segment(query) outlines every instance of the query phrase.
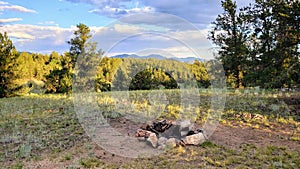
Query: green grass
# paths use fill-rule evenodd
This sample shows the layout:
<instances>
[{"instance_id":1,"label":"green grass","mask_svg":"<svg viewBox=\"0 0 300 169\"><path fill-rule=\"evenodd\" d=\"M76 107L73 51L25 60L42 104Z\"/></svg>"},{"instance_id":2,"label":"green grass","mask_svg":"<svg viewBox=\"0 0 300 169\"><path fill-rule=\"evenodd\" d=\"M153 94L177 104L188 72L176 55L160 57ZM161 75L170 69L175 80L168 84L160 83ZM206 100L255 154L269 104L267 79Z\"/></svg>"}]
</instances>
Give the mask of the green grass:
<instances>
[{"instance_id":1,"label":"green grass","mask_svg":"<svg viewBox=\"0 0 300 169\"><path fill-rule=\"evenodd\" d=\"M88 168L89 168L100 167L98 166L102 163L101 162L99 159L95 158L83 158L85 159L80 159L80 163L83 167Z\"/></svg>"},{"instance_id":2,"label":"green grass","mask_svg":"<svg viewBox=\"0 0 300 169\"><path fill-rule=\"evenodd\" d=\"M300 152L290 151L284 148L269 146L271 147L259 148L252 145L245 145L239 148L242 150L240 151L230 149L220 146L214 144L210 142L205 142L204 144L198 147L187 147L184 153L178 153L177 149L174 149L167 152L156 157L149 159L139 159L130 163L124 165L124 168L187 168L185 169L192 168L243 168L247 167L252 168L298 168L300 165L299 158L300 160Z\"/></svg>"},{"instance_id":3,"label":"green grass","mask_svg":"<svg viewBox=\"0 0 300 169\"><path fill-rule=\"evenodd\" d=\"M13 168L22 168L23 161L33 160L40 160L42 154L47 154L55 156L69 150L77 144L91 141L85 133L76 116L74 109L73 101L71 96L63 95L29 95L24 97L4 98L0 99L0 166L5 166ZM190 147L182 149L173 149L168 152L149 159L140 159L132 161L122 165L122 168L235 168L244 168L245 166L251 168L296 168L300 166L300 158L299 151L293 151L278 147L270 147L258 148L252 145L246 145L239 151L234 150L223 147L210 142L207 142L198 147ZM147 117L154 117L159 118L166 117L172 119L183 117L182 114L192 118L200 124L203 124L206 120L208 113L212 112L211 104L212 92L208 90L199 91L200 102L189 102L183 105L181 99L181 94L179 90L166 90L164 91L151 91L113 92L101 93L97 95L97 103L105 118L114 118L126 115L125 113L138 114ZM255 129L267 128L271 129L279 128L282 126L287 126L289 130L293 130L288 139L299 142L300 134L300 129L299 114L295 114L282 98L285 95L270 92L245 91L240 92L232 91L227 91L225 108L222 114L222 123L229 126L234 125L247 125ZM116 168L117 166L105 164L100 160L92 157L79 160L77 164L87 168L96 166L110 168ZM60 158L62 162L72 160L74 155L67 154ZM193 101L195 95L187 95L189 100ZM117 100L113 95L116 95L124 100ZM254 118L257 114L262 115L261 118ZM128 100L134 108L128 106ZM156 98L151 101L148 98ZM291 93L285 96L290 97ZM166 98L168 102L164 102Z\"/></svg>"},{"instance_id":4,"label":"green grass","mask_svg":"<svg viewBox=\"0 0 300 169\"><path fill-rule=\"evenodd\" d=\"M0 148L0 162L10 161L16 159L28 159L38 157L43 152L57 153L74 146L76 142L83 142L88 139L78 121L74 112L71 99L61 95L46 95L42 96L32 96L9 98L1 99L0 102L1 111L0 126L1 131L0 136L1 145Z\"/></svg>"}]
</instances>

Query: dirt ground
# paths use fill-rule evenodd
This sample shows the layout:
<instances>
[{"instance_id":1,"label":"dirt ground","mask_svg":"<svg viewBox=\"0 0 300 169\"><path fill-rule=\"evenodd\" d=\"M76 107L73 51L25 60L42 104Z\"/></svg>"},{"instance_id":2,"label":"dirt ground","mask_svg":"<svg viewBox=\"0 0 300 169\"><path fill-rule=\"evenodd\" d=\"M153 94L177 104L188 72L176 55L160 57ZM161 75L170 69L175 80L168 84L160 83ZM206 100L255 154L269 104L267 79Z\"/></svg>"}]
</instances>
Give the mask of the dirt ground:
<instances>
[{"instance_id":1,"label":"dirt ground","mask_svg":"<svg viewBox=\"0 0 300 169\"><path fill-rule=\"evenodd\" d=\"M294 150L300 151L300 142L298 141L294 141L287 139L288 135L279 131L274 131L267 129L254 129L250 127L246 126L240 126L236 127L228 126L221 124L219 124L219 125L209 140L215 143L216 144L225 146L229 148L235 149L239 149L241 145L246 144L252 144L258 147L263 147L272 145L282 147L284 146L289 149Z\"/></svg>"},{"instance_id":2,"label":"dirt ground","mask_svg":"<svg viewBox=\"0 0 300 169\"><path fill-rule=\"evenodd\" d=\"M217 128L213 134L209 139L211 141L219 145L225 146L229 148L237 149L243 144L252 144L258 147L261 147L269 145L280 146L286 146L287 148L300 151L300 142L289 140L287 139L290 133L287 128L288 127L280 126L283 128L279 128L272 130L265 128L255 129L251 127L247 126L228 126L220 123ZM138 129L140 125L135 123L133 123L126 119L121 118L110 121L111 126L112 126L118 131L123 134L125 134L134 137L136 129Z\"/></svg>"},{"instance_id":3,"label":"dirt ground","mask_svg":"<svg viewBox=\"0 0 300 169\"><path fill-rule=\"evenodd\" d=\"M300 141L294 141L289 139L294 129L290 124L275 124L272 129L268 127L263 127L255 128L248 126L245 124L243 125L234 122L230 125L220 123L213 134L208 140L218 145L224 146L231 149L238 150L245 144L251 144L257 147L264 147L272 145L281 147L285 147L292 150L300 151ZM112 164L121 165L134 159L132 159L123 157L107 152L95 143L91 141L84 143L79 143L72 148L59 154L59 156L48 155L52 153L44 153L40 158L40 160L33 160L25 162L23 168L34 169L58 169L70 167L77 168L82 168L79 163L80 159L88 157L92 154L106 164ZM124 118L115 119L109 120L109 124L117 131L125 135L134 137L136 130L143 124L136 123ZM298 95L288 99L282 98L285 103L288 104L294 114L300 115L300 96ZM71 160L66 160L68 156Z\"/></svg>"},{"instance_id":4,"label":"dirt ground","mask_svg":"<svg viewBox=\"0 0 300 169\"><path fill-rule=\"evenodd\" d=\"M279 129L275 130L270 130L266 128L265 129L261 128L257 129L246 126L228 126L223 124L219 124L217 128L213 134L209 139L213 143L237 150L244 144L252 144L258 147L263 147L272 145L281 147L284 146L292 150L300 151L300 141L294 141L287 139L289 134L284 132ZM133 159L131 159L112 154L104 150L100 147L91 141L86 143L77 145L71 149L63 153L58 157L55 156L53 157L46 155L40 158L43 160L36 161L32 160L33 161L26 162L24 168L48 169L49 168L63 168L68 166L72 166L74 168L80 168L78 161L83 158L88 157L91 153L97 158L106 163L111 164L115 164L120 165L124 163L128 162ZM128 135L134 137L136 129L137 129L142 125L135 123L123 118L118 119L110 120L109 122L116 130L125 135ZM64 160L67 156L72 156L70 160Z\"/></svg>"},{"instance_id":5,"label":"dirt ground","mask_svg":"<svg viewBox=\"0 0 300 169\"><path fill-rule=\"evenodd\" d=\"M291 128L290 130L288 125L284 126L279 126L275 129L271 129L263 127L256 129L248 126L238 125L228 126L220 123L217 128L213 134L213 135L208 139L216 144L224 146L229 148L238 149L241 145L246 144L252 144L258 147L262 147L270 145L279 146L285 146L290 149L300 151L300 141L293 141L288 139L293 130ZM135 123L123 118L112 120L111 119L110 124L113 127L122 134L134 137L136 130L142 125Z\"/></svg>"}]
</instances>

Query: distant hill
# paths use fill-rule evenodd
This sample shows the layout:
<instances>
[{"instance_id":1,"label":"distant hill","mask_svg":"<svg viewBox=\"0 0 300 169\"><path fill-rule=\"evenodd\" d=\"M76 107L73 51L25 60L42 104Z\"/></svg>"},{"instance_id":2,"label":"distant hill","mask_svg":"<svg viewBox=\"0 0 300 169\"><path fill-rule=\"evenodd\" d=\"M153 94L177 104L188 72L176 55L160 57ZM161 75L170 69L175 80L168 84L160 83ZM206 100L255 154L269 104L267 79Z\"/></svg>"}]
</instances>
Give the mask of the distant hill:
<instances>
[{"instance_id":1,"label":"distant hill","mask_svg":"<svg viewBox=\"0 0 300 169\"><path fill-rule=\"evenodd\" d=\"M201 62L205 61L205 60L201 58L191 57L187 57L183 58L172 58L181 62L192 63L196 60L201 61Z\"/></svg>"},{"instance_id":2,"label":"distant hill","mask_svg":"<svg viewBox=\"0 0 300 169\"><path fill-rule=\"evenodd\" d=\"M145 56L141 56L134 54L119 54L121 55L117 55L110 57L113 58L129 58L146 59L153 58L161 60L175 60L181 62L189 63L193 63L196 60L203 62L205 60L201 58L191 57L180 58L174 57L168 58L158 54L152 54Z\"/></svg>"}]
</instances>

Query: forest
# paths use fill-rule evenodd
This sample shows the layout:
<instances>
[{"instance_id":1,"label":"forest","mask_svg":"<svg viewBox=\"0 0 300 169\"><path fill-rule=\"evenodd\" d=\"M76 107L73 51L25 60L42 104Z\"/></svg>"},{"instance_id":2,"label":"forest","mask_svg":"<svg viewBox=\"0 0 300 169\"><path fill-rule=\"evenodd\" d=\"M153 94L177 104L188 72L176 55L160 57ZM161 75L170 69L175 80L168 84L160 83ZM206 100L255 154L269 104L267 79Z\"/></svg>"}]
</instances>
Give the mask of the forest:
<instances>
[{"instance_id":1,"label":"forest","mask_svg":"<svg viewBox=\"0 0 300 169\"><path fill-rule=\"evenodd\" d=\"M124 58L107 58L100 49L98 52L95 48L96 43L87 41L92 37L89 27L83 24L78 24L77 29L74 33L75 37L68 42L70 45L70 51L61 55L54 51L50 55L45 54L22 52L18 52L11 41L5 33L0 35L2 43L1 64L1 97L20 95L30 93L70 93L72 89L72 80L74 77L74 71L78 55L85 55L90 58L91 62L94 57L93 64L97 70L90 78L94 79L95 90L99 92L104 91L110 91L112 87L116 90L143 90L156 89L161 85L168 89L178 88L178 84L192 79L202 87L209 87L209 79L208 74L205 68L205 63L196 61L192 64L185 63L173 60L142 59ZM132 82L128 88L121 85L128 81ZM172 69L176 66L176 71ZM138 70L142 68L146 68L143 70Z\"/></svg>"}]
</instances>

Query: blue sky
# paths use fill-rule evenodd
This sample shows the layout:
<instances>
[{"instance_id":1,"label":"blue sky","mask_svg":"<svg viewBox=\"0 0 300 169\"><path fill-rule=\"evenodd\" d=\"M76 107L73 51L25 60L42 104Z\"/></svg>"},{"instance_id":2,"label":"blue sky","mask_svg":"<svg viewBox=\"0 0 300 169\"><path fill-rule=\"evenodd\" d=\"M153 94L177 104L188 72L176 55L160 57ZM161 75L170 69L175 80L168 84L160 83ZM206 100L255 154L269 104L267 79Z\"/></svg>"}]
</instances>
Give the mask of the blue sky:
<instances>
[{"instance_id":1,"label":"blue sky","mask_svg":"<svg viewBox=\"0 0 300 169\"><path fill-rule=\"evenodd\" d=\"M93 41L98 42L98 48L104 48L108 55L113 55L121 53L136 53L150 49L155 49L164 53L168 53L173 56L186 57L197 54L201 56L210 58L208 51L213 47L206 37L210 24L222 11L219 0L0 0L0 32L7 32L16 47L18 51L24 51L44 53L48 53L55 51L62 53L69 50L69 45L65 42L72 38L72 34L78 23L84 23L90 27L94 36ZM238 0L237 3L239 7L246 5L252 0Z\"/></svg>"},{"instance_id":2,"label":"blue sky","mask_svg":"<svg viewBox=\"0 0 300 169\"><path fill-rule=\"evenodd\" d=\"M0 6L20 6L32 11L19 11L11 9L4 9L0 10L1 12L1 18L20 18L23 20L16 22L20 24L45 25L52 25L59 26L64 28L68 28L72 25L75 25L82 22L90 26L102 26L112 21L112 19L104 16L94 14L88 11L92 10L92 5L87 3L75 3L70 1L60 0L42 0L44 1L38 0L17 0L13 1L2 1L10 4L2 5Z\"/></svg>"}]
</instances>

